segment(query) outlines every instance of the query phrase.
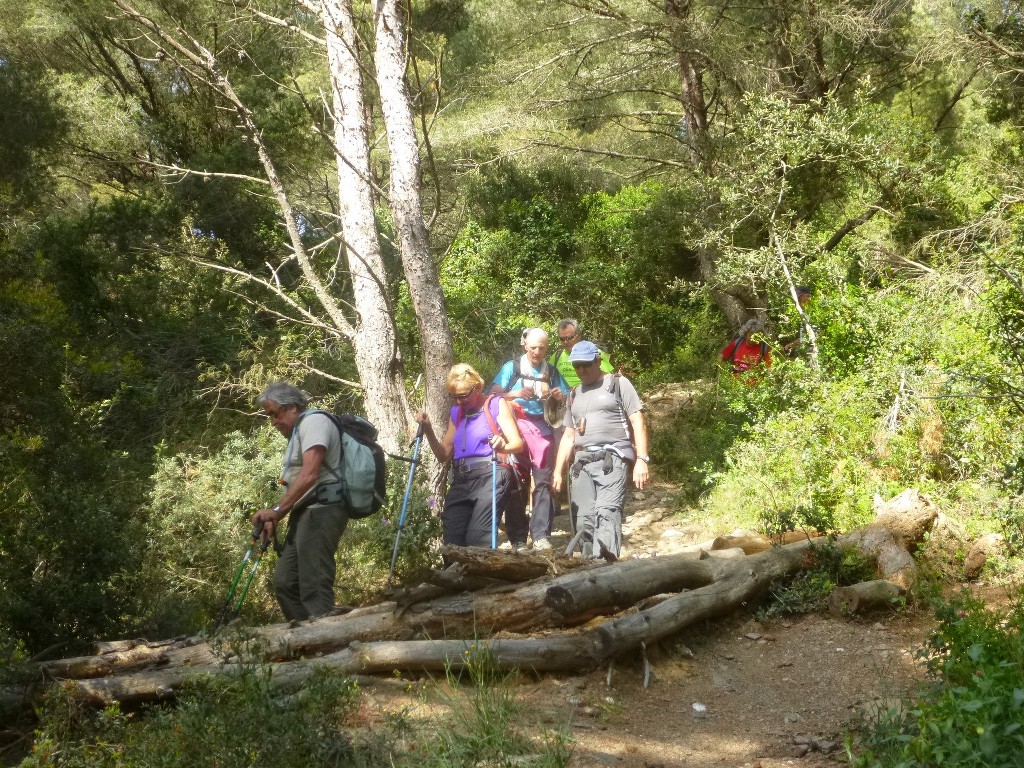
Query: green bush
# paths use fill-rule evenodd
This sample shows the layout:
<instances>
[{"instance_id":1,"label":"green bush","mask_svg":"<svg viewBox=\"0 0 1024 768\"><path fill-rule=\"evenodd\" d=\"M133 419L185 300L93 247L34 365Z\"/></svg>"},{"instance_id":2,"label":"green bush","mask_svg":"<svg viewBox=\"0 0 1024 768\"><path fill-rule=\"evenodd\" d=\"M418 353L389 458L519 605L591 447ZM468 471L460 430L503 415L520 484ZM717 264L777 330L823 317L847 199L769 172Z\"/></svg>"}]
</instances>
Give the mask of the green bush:
<instances>
[{"instance_id":1,"label":"green bush","mask_svg":"<svg viewBox=\"0 0 1024 768\"><path fill-rule=\"evenodd\" d=\"M275 691L268 668L245 668L230 677L200 677L191 682L175 707L156 707L137 714L122 713L116 705L96 713L61 689L54 689L41 712L41 723L31 755L20 764L24 768L154 768L158 766L244 768L263 763L281 768L372 764L356 760L358 748L342 727L358 704L358 689L350 679L329 670L317 670L306 682L299 693L286 697Z\"/></svg>"},{"instance_id":2,"label":"green bush","mask_svg":"<svg viewBox=\"0 0 1024 768\"><path fill-rule=\"evenodd\" d=\"M252 529L250 517L259 507L271 504L279 492L275 483L283 442L277 432L267 426L249 435L238 432L230 434L220 451L159 457L153 479L148 526L149 553L144 565L144 580L150 599L150 629L157 637L196 631L208 623L220 608L249 541ZM270 580L273 558L268 554L248 594L243 612L249 620L270 620L276 610Z\"/></svg>"},{"instance_id":3,"label":"green bush","mask_svg":"<svg viewBox=\"0 0 1024 768\"><path fill-rule=\"evenodd\" d=\"M150 597L150 629L157 636L196 631L207 625L220 608L251 538L251 514L261 506L270 506L280 493L275 481L284 444L276 430L266 426L251 434L232 433L219 451L207 454L183 454L161 457L153 481L149 527L149 551L143 579ZM379 515L349 522L337 553L336 593L339 603L363 603L375 598L386 583L406 483L405 464L389 466L388 502ZM411 578L436 562L435 542L440 536L440 520L428 510L426 492L417 485L411 498L396 568L396 581ZM273 593L272 576L277 557L269 550L242 607L242 619L252 622L274 621L280 616ZM281 543L287 535L287 521L277 534Z\"/></svg>"},{"instance_id":4,"label":"green bush","mask_svg":"<svg viewBox=\"0 0 1024 768\"><path fill-rule=\"evenodd\" d=\"M920 653L931 679L921 689L917 700L896 711L882 712L848 747L851 763L858 768L929 768L933 766L956 766L960 768L1016 768L1024 763L1024 687L1020 671L1024 666L1024 594L1019 594L1011 609L989 609L980 601L966 594L937 608L939 624Z\"/></svg>"}]
</instances>

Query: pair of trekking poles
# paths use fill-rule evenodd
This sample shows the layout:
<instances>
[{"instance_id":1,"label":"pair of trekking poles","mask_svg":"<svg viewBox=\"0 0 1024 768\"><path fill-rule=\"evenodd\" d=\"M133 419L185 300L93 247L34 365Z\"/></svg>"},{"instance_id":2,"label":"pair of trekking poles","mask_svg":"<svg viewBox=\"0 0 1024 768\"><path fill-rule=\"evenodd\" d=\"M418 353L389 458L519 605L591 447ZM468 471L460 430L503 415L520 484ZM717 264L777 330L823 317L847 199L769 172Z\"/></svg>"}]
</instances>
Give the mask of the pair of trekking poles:
<instances>
[{"instance_id":1,"label":"pair of trekking poles","mask_svg":"<svg viewBox=\"0 0 1024 768\"><path fill-rule=\"evenodd\" d=\"M215 620L214 631L238 617L246 596L255 578L263 557L271 542L269 537L259 544L263 528L263 524L257 524L253 529L249 546L238 568L227 595L224 603ZM241 591L236 598L236 593L248 565L248 572Z\"/></svg>"},{"instance_id":2,"label":"pair of trekking poles","mask_svg":"<svg viewBox=\"0 0 1024 768\"><path fill-rule=\"evenodd\" d=\"M405 524L415 472L419 463L418 458L425 428L421 422L418 428L414 443L409 473L405 490L402 507L398 523L398 527L389 570L388 585L392 582L396 562L398 554L401 534ZM492 489L491 548L497 550L497 454L492 449Z\"/></svg>"}]
</instances>

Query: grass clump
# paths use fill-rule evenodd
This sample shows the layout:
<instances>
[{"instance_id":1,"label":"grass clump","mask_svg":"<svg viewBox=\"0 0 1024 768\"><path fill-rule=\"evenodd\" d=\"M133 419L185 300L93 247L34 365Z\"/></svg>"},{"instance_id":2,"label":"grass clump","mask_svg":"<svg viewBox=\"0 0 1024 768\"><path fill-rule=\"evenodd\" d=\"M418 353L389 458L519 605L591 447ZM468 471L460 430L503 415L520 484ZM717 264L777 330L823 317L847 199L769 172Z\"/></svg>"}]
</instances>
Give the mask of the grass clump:
<instances>
[{"instance_id":1,"label":"grass clump","mask_svg":"<svg viewBox=\"0 0 1024 768\"><path fill-rule=\"evenodd\" d=\"M848 747L851 764L859 768L922 768L934 766L956 766L960 768L1014 768L1024 764L1024 681L1020 675L1024 664L1024 592L1020 592L1010 610L992 610L968 594L938 606L937 613L940 623L919 655L924 660L930 679L920 690L917 702L880 713Z\"/></svg>"},{"instance_id":2,"label":"grass clump","mask_svg":"<svg viewBox=\"0 0 1024 768\"><path fill-rule=\"evenodd\" d=\"M518 724L525 722L522 708L510 683L515 672L500 670L490 649L484 644L473 644L467 651L458 671L451 665L447 671L448 684L463 688L445 697L448 713L434 722L402 765L430 768L441 768L485 766L496 768L510 768L514 766L535 766L539 768L562 768L569 763L570 751L568 738L562 731L533 734L526 733Z\"/></svg>"}]
</instances>

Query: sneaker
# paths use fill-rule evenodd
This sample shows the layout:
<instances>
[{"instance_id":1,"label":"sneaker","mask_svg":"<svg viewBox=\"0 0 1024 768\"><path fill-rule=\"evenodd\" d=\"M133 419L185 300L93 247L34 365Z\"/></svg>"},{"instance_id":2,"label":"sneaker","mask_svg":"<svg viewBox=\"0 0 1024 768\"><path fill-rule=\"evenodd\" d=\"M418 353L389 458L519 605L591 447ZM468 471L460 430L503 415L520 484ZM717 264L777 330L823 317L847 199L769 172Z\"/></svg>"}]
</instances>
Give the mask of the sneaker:
<instances>
[{"instance_id":1,"label":"sneaker","mask_svg":"<svg viewBox=\"0 0 1024 768\"><path fill-rule=\"evenodd\" d=\"M514 553L518 553L527 550L527 546L526 542L511 542L511 548Z\"/></svg>"},{"instance_id":2,"label":"sneaker","mask_svg":"<svg viewBox=\"0 0 1024 768\"><path fill-rule=\"evenodd\" d=\"M549 539L545 537L541 539L533 541L533 549L542 551L551 550L552 546Z\"/></svg>"}]
</instances>

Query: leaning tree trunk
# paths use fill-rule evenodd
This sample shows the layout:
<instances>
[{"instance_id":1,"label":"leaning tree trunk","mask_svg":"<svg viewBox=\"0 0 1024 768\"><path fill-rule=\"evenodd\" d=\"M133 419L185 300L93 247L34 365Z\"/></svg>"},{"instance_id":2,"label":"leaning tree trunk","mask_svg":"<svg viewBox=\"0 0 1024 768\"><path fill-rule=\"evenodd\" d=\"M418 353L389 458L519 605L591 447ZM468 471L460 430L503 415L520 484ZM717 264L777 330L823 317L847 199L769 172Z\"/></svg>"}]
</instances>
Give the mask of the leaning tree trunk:
<instances>
[{"instance_id":1,"label":"leaning tree trunk","mask_svg":"<svg viewBox=\"0 0 1024 768\"><path fill-rule=\"evenodd\" d=\"M353 339L356 364L370 395L365 400L367 415L379 428L385 450L398 452L402 446L411 415L405 391L392 311L387 302L385 270L378 237L371 178L367 122L358 52L358 42L350 0L322 0L320 9L325 30L333 99L335 144L339 197L345 241L344 246L352 282L358 332Z\"/></svg>"},{"instance_id":2,"label":"leaning tree trunk","mask_svg":"<svg viewBox=\"0 0 1024 768\"><path fill-rule=\"evenodd\" d=\"M422 214L419 146L414 124L406 77L405 35L404 12L398 0L375 0L374 9L376 78L389 150L390 186L390 204L406 278L417 320L425 379L426 409L435 424L444 424L447 419L448 406L446 375L453 361L453 352L445 302L436 265L430 252L427 227Z\"/></svg>"}]
</instances>

